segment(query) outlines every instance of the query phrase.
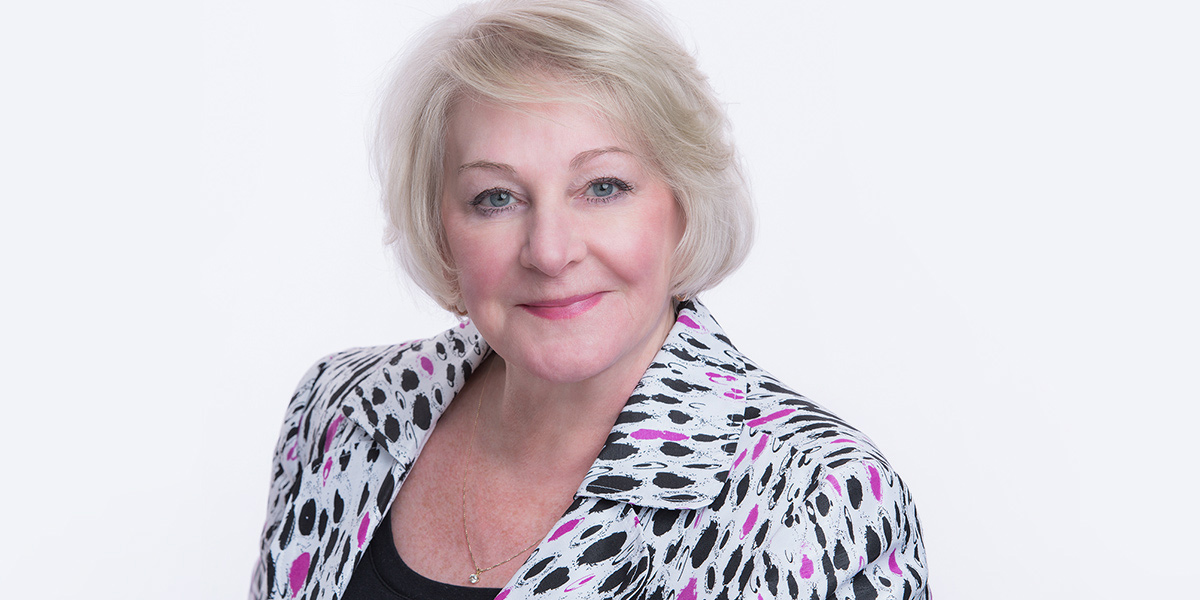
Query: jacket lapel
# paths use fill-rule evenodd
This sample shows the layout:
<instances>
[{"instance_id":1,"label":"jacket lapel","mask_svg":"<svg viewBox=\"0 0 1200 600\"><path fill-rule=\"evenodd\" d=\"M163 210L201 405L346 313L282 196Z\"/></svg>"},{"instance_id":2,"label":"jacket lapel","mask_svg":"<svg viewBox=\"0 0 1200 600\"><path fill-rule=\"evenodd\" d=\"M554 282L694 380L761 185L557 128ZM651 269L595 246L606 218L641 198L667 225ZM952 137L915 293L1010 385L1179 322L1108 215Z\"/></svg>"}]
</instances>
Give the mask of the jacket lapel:
<instances>
[{"instance_id":1,"label":"jacket lapel","mask_svg":"<svg viewBox=\"0 0 1200 600\"><path fill-rule=\"evenodd\" d=\"M373 371L371 375L358 384L364 391L356 401L346 401L341 408L345 416L362 428L388 453L407 469L416 459L441 415L472 373L490 351L473 325L465 322L433 338L411 343Z\"/></svg>"},{"instance_id":2,"label":"jacket lapel","mask_svg":"<svg viewBox=\"0 0 1200 600\"><path fill-rule=\"evenodd\" d=\"M514 600L536 593L539 598L588 597L638 589L646 576L647 544L640 537L639 519L650 509L697 509L710 505L723 488L742 429L747 389L744 362L705 307L690 300L679 304L677 319L664 344L620 414L606 444L578 489L576 500L498 597ZM346 381L354 393L340 393L342 413L397 462L391 469L376 470L367 486L378 494L370 504L377 507L358 532L358 544L368 541L443 412L490 351L473 324L464 323L433 338L409 344L361 369L362 376ZM596 576L582 575L575 581L563 580L581 561L594 563Z\"/></svg>"},{"instance_id":3,"label":"jacket lapel","mask_svg":"<svg viewBox=\"0 0 1200 600\"><path fill-rule=\"evenodd\" d=\"M676 321L661 348L621 412L605 446L579 488L578 495L662 508L700 508L710 503L723 486L741 430L748 388L743 360L705 307L695 301L680 302ZM357 386L359 394L343 394L342 412L402 465L412 465L446 407L491 351L472 323L466 322L435 337L403 346L394 354L362 369L370 374L344 384Z\"/></svg>"},{"instance_id":4,"label":"jacket lapel","mask_svg":"<svg viewBox=\"0 0 1200 600\"><path fill-rule=\"evenodd\" d=\"M307 478L300 496L320 498L319 506L331 508L335 516L344 508L349 518L331 531L326 545L320 548L295 545L271 565L287 570L267 576L280 582L272 587L272 596L295 597L300 589L309 589L309 599L325 598L331 591L340 596L349 580L349 574L365 549L445 408L486 355L488 349L473 326L466 322L433 338L392 347L366 349L342 353L337 378L324 384L328 391L317 395L329 399L325 405L311 408L332 414L319 422L325 433L315 448L324 448L326 466L319 477Z\"/></svg>"},{"instance_id":5,"label":"jacket lapel","mask_svg":"<svg viewBox=\"0 0 1200 600\"><path fill-rule=\"evenodd\" d=\"M699 508L709 505L723 487L739 438L744 415L747 386L743 361L707 310L696 302L681 302L676 323L620 415L605 446L577 494L658 508Z\"/></svg>"},{"instance_id":6,"label":"jacket lapel","mask_svg":"<svg viewBox=\"0 0 1200 600\"><path fill-rule=\"evenodd\" d=\"M576 499L496 600L636 597L648 580L651 557L643 523L661 509L700 509L711 504L722 491L741 437L747 390L744 361L706 309L698 303L680 303L677 320L664 344L618 418L606 444L578 490Z\"/></svg>"}]
</instances>

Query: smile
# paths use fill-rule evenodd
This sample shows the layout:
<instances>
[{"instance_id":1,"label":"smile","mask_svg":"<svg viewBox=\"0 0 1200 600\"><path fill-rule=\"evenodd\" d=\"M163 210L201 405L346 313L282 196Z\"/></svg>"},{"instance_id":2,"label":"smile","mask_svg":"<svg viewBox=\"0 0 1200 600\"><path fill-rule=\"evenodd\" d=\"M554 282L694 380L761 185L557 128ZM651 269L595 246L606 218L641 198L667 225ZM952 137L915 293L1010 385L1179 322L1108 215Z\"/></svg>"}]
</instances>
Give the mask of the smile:
<instances>
[{"instance_id":1,"label":"smile","mask_svg":"<svg viewBox=\"0 0 1200 600\"><path fill-rule=\"evenodd\" d=\"M601 300L602 292L588 294L580 295L565 298L522 304L518 305L535 316L551 320L561 320L575 317L593 308Z\"/></svg>"}]
</instances>

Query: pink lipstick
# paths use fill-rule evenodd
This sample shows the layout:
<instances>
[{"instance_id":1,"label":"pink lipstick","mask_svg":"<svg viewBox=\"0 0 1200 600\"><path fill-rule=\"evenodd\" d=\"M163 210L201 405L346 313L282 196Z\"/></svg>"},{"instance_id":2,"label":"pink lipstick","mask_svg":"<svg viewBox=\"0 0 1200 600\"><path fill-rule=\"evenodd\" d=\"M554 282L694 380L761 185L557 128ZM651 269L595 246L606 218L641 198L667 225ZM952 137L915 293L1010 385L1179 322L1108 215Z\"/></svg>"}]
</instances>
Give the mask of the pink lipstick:
<instances>
[{"instance_id":1,"label":"pink lipstick","mask_svg":"<svg viewBox=\"0 0 1200 600\"><path fill-rule=\"evenodd\" d=\"M560 320L575 317L589 310L599 302L602 296L601 292L579 295L565 298L521 304L521 308L536 316L551 320Z\"/></svg>"}]
</instances>

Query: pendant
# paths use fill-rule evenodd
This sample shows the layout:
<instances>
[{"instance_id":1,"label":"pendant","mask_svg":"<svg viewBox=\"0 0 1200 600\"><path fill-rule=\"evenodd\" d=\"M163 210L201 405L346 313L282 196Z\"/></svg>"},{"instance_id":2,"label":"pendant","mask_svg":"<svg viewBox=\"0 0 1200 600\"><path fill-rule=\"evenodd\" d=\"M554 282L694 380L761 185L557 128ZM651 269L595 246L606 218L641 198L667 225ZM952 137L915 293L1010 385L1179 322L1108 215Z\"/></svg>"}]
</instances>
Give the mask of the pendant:
<instances>
[{"instance_id":1,"label":"pendant","mask_svg":"<svg viewBox=\"0 0 1200 600\"><path fill-rule=\"evenodd\" d=\"M477 573L473 573L469 576L468 581L472 584L476 584L479 580L478 573L476 572Z\"/></svg>"}]
</instances>

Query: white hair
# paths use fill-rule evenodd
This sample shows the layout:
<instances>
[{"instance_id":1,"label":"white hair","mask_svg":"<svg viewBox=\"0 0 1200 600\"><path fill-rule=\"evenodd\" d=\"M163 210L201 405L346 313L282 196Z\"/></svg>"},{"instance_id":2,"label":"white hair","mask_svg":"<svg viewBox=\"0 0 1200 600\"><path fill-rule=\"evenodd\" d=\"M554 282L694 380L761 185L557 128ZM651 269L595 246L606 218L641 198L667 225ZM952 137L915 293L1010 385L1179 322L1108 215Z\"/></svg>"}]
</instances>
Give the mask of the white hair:
<instances>
[{"instance_id":1,"label":"white hair","mask_svg":"<svg viewBox=\"0 0 1200 600\"><path fill-rule=\"evenodd\" d=\"M385 240L413 281L445 308L462 315L465 311L440 216L444 143L451 111L457 102L467 97L513 106L552 101L585 103L603 114L620 134L643 150L648 166L670 186L685 218L685 232L672 257L671 294L689 298L716 285L743 263L753 241L754 216L748 188L731 140L729 121L704 75L655 7L636 0L500 0L463 6L425 31L405 54L392 75L383 98L376 136L375 160L387 222ZM562 96L547 97L549 89Z\"/></svg>"}]
</instances>

